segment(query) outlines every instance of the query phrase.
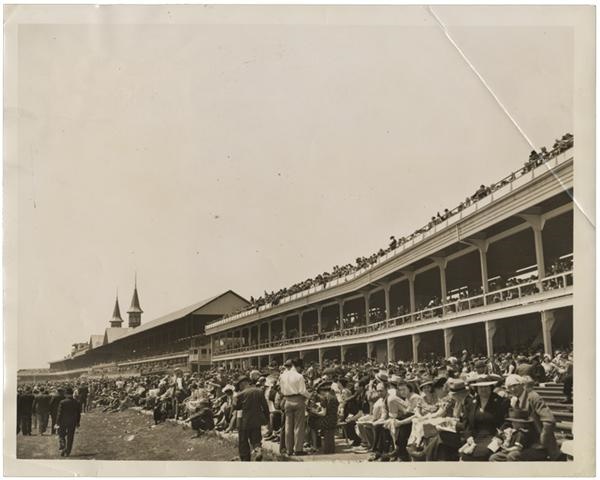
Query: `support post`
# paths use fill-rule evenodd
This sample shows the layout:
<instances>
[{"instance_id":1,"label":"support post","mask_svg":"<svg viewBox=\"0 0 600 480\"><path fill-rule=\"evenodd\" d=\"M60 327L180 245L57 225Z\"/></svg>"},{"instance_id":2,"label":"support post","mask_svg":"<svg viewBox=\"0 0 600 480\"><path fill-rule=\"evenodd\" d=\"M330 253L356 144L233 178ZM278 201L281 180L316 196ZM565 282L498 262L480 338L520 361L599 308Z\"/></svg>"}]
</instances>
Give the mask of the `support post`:
<instances>
[{"instance_id":1,"label":"support post","mask_svg":"<svg viewBox=\"0 0 600 480\"><path fill-rule=\"evenodd\" d=\"M302 320L303 312L298 312L298 336L301 337L303 336L302 325Z\"/></svg>"},{"instance_id":2,"label":"support post","mask_svg":"<svg viewBox=\"0 0 600 480\"><path fill-rule=\"evenodd\" d=\"M454 333L452 329L450 328L445 328L443 331L444 336L444 340L445 356L447 358L451 356L452 349L451 348L452 341Z\"/></svg>"},{"instance_id":3,"label":"support post","mask_svg":"<svg viewBox=\"0 0 600 480\"><path fill-rule=\"evenodd\" d=\"M541 311L542 335L543 333L544 353L553 356L552 339L552 330L556 320L554 313L552 310Z\"/></svg>"},{"instance_id":4,"label":"support post","mask_svg":"<svg viewBox=\"0 0 600 480\"><path fill-rule=\"evenodd\" d=\"M344 308L344 302L345 301L341 300L339 302L339 329L340 331L343 330L343 326Z\"/></svg>"},{"instance_id":5,"label":"support post","mask_svg":"<svg viewBox=\"0 0 600 480\"><path fill-rule=\"evenodd\" d=\"M486 345L488 357L492 357L494 353L493 341L496 331L496 321L493 320L485 322Z\"/></svg>"},{"instance_id":6,"label":"support post","mask_svg":"<svg viewBox=\"0 0 600 480\"><path fill-rule=\"evenodd\" d=\"M418 364L419 356L419 346L421 342L421 335L419 334L413 334L412 337L413 362Z\"/></svg>"},{"instance_id":7,"label":"support post","mask_svg":"<svg viewBox=\"0 0 600 480\"><path fill-rule=\"evenodd\" d=\"M270 319L268 322L268 330L269 342L271 342L273 337L272 336L272 322Z\"/></svg>"},{"instance_id":8,"label":"support post","mask_svg":"<svg viewBox=\"0 0 600 480\"><path fill-rule=\"evenodd\" d=\"M369 317L370 301L370 295L367 291L364 295L365 303L365 319L366 325L369 325L370 321Z\"/></svg>"},{"instance_id":9,"label":"support post","mask_svg":"<svg viewBox=\"0 0 600 480\"><path fill-rule=\"evenodd\" d=\"M414 272L410 271L404 271L403 274L407 277L409 284L409 289L410 309L410 313L415 313L416 309L415 290L415 278L416 276Z\"/></svg>"},{"instance_id":10,"label":"support post","mask_svg":"<svg viewBox=\"0 0 600 480\"><path fill-rule=\"evenodd\" d=\"M390 303L390 285L385 283L384 288L385 303L385 307L386 317L385 315L386 320L388 320L392 317Z\"/></svg>"},{"instance_id":11,"label":"support post","mask_svg":"<svg viewBox=\"0 0 600 480\"><path fill-rule=\"evenodd\" d=\"M345 361L346 357L346 353L347 349L346 346L342 345L340 347L340 360L343 364Z\"/></svg>"},{"instance_id":12,"label":"support post","mask_svg":"<svg viewBox=\"0 0 600 480\"><path fill-rule=\"evenodd\" d=\"M447 299L447 290L446 277L445 273L447 265L447 259L443 257L432 257L432 258L439 269L440 277L440 299L442 304L445 304Z\"/></svg>"},{"instance_id":13,"label":"support post","mask_svg":"<svg viewBox=\"0 0 600 480\"><path fill-rule=\"evenodd\" d=\"M318 353L319 365L321 369L323 366L324 352L322 348L320 348L318 349Z\"/></svg>"},{"instance_id":14,"label":"support post","mask_svg":"<svg viewBox=\"0 0 600 480\"><path fill-rule=\"evenodd\" d=\"M387 341L387 361L390 362L395 362L396 360L395 349L396 343L394 338L388 338Z\"/></svg>"},{"instance_id":15,"label":"support post","mask_svg":"<svg viewBox=\"0 0 600 480\"><path fill-rule=\"evenodd\" d=\"M539 214L521 214L520 216L527 221L532 228L534 235L534 240L536 261L538 272L538 276L541 290L541 281L545 276L545 265L542 233L545 223L545 219Z\"/></svg>"},{"instance_id":16,"label":"support post","mask_svg":"<svg viewBox=\"0 0 600 480\"><path fill-rule=\"evenodd\" d=\"M322 308L324 308L320 305L318 306L317 307L317 323L318 333L320 334L322 331Z\"/></svg>"}]
</instances>

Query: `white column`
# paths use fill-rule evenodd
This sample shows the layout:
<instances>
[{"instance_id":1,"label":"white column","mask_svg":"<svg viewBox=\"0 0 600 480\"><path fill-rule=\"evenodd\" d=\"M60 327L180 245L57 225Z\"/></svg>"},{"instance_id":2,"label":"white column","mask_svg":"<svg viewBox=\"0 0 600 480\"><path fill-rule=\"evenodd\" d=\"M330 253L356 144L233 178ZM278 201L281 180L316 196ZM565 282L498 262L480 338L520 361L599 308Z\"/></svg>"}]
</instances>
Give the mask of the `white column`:
<instances>
[{"instance_id":1,"label":"white column","mask_svg":"<svg viewBox=\"0 0 600 480\"><path fill-rule=\"evenodd\" d=\"M553 355L552 342L552 330L556 320L553 310L541 311L541 318L543 338L544 348L544 353L548 354L552 356Z\"/></svg>"},{"instance_id":2,"label":"white column","mask_svg":"<svg viewBox=\"0 0 600 480\"><path fill-rule=\"evenodd\" d=\"M283 337L286 338L287 338L286 325L286 318L284 317L282 317L282 329Z\"/></svg>"},{"instance_id":3,"label":"white column","mask_svg":"<svg viewBox=\"0 0 600 480\"><path fill-rule=\"evenodd\" d=\"M386 317L384 318L388 319L392 318L392 316L390 304L390 288L391 288L389 284L385 284L384 286L385 304Z\"/></svg>"},{"instance_id":4,"label":"white column","mask_svg":"<svg viewBox=\"0 0 600 480\"><path fill-rule=\"evenodd\" d=\"M269 342L271 342L273 337L272 336L272 322L270 319L268 322L268 330Z\"/></svg>"},{"instance_id":5,"label":"white column","mask_svg":"<svg viewBox=\"0 0 600 480\"><path fill-rule=\"evenodd\" d=\"M486 345L488 358L492 356L494 352L493 340L496 332L496 321L493 320L485 322Z\"/></svg>"},{"instance_id":6,"label":"white column","mask_svg":"<svg viewBox=\"0 0 600 480\"><path fill-rule=\"evenodd\" d=\"M545 224L545 220L540 214L521 214L520 216L528 222L532 228L534 235L535 252L538 271L538 276L541 285L541 279L545 277L545 267L542 232Z\"/></svg>"},{"instance_id":7,"label":"white column","mask_svg":"<svg viewBox=\"0 0 600 480\"><path fill-rule=\"evenodd\" d=\"M346 357L346 350L347 350L346 346L342 345L341 347L340 345L340 358L341 362L344 362Z\"/></svg>"},{"instance_id":8,"label":"white column","mask_svg":"<svg viewBox=\"0 0 600 480\"><path fill-rule=\"evenodd\" d=\"M343 316L344 312L343 309L345 301L341 300L339 302L339 330L341 331L343 328Z\"/></svg>"},{"instance_id":9,"label":"white column","mask_svg":"<svg viewBox=\"0 0 600 480\"><path fill-rule=\"evenodd\" d=\"M322 306L318 305L320 306L317 306L317 319L318 333L321 333L322 331Z\"/></svg>"},{"instance_id":10,"label":"white column","mask_svg":"<svg viewBox=\"0 0 600 480\"><path fill-rule=\"evenodd\" d=\"M452 329L450 328L446 328L443 330L444 336L444 340L445 354L446 358L450 357L451 355L451 346L454 333Z\"/></svg>"},{"instance_id":11,"label":"white column","mask_svg":"<svg viewBox=\"0 0 600 480\"><path fill-rule=\"evenodd\" d=\"M388 338L387 341L387 361L390 362L394 362L396 361L395 348L396 344L394 338Z\"/></svg>"},{"instance_id":12,"label":"white column","mask_svg":"<svg viewBox=\"0 0 600 480\"><path fill-rule=\"evenodd\" d=\"M421 342L421 335L419 334L413 334L412 337L413 357L413 361L414 363L418 363L419 357L419 346Z\"/></svg>"},{"instance_id":13,"label":"white column","mask_svg":"<svg viewBox=\"0 0 600 480\"><path fill-rule=\"evenodd\" d=\"M431 257L439 268L440 278L440 297L441 303L446 303L447 295L446 277L445 272L447 265L447 259L442 257Z\"/></svg>"},{"instance_id":14,"label":"white column","mask_svg":"<svg viewBox=\"0 0 600 480\"><path fill-rule=\"evenodd\" d=\"M319 348L318 351L319 364L322 369L323 363L323 361L324 353L322 348Z\"/></svg>"},{"instance_id":15,"label":"white column","mask_svg":"<svg viewBox=\"0 0 600 480\"><path fill-rule=\"evenodd\" d=\"M368 292L364 294L365 302L365 319L366 325L369 325L370 321L369 317L370 301L370 295Z\"/></svg>"}]
</instances>

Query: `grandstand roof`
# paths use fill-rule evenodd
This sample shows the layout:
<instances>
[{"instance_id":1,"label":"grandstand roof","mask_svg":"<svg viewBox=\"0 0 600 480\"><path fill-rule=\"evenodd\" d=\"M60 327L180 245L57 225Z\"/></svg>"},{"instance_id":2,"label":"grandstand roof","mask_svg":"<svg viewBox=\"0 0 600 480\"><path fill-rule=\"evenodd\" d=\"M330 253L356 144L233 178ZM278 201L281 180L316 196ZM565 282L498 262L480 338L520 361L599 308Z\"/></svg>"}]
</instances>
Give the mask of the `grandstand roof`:
<instances>
[{"instance_id":1,"label":"grandstand roof","mask_svg":"<svg viewBox=\"0 0 600 480\"><path fill-rule=\"evenodd\" d=\"M104 340L104 335L101 334L95 335L94 334L90 336L89 344L91 349L96 348L102 345Z\"/></svg>"},{"instance_id":2,"label":"grandstand roof","mask_svg":"<svg viewBox=\"0 0 600 480\"><path fill-rule=\"evenodd\" d=\"M110 343L116 340L125 336L132 330L131 328L115 327L109 327L105 329L105 334L103 338L103 343L105 344Z\"/></svg>"},{"instance_id":3,"label":"grandstand roof","mask_svg":"<svg viewBox=\"0 0 600 480\"><path fill-rule=\"evenodd\" d=\"M231 290L227 290L227 291L215 296L193 304L160 317L133 329L121 329L130 331L122 337L139 333L168 323L179 319L191 314L216 314L214 313L224 314L229 312L225 311L213 312L207 311L211 305L218 300L229 295L236 297L247 304L250 304L246 299Z\"/></svg>"}]
</instances>

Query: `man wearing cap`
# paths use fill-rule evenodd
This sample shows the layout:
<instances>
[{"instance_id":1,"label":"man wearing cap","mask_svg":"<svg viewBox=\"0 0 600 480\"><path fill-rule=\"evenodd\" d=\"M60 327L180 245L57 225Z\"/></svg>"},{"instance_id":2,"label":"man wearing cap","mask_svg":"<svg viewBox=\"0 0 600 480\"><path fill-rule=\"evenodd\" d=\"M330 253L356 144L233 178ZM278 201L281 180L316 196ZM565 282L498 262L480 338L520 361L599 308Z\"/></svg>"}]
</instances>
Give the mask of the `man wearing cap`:
<instances>
[{"instance_id":1,"label":"man wearing cap","mask_svg":"<svg viewBox=\"0 0 600 480\"><path fill-rule=\"evenodd\" d=\"M306 400L311 397L307 390L304 378L300 373L303 366L301 359L287 360L285 364L286 370L280 375L280 391L284 398L285 430L285 445L289 454L300 455L306 454L303 449L304 443L305 422L306 408Z\"/></svg>"},{"instance_id":2,"label":"man wearing cap","mask_svg":"<svg viewBox=\"0 0 600 480\"><path fill-rule=\"evenodd\" d=\"M526 389L526 381L523 377L516 375L510 375L506 378L505 385L507 390L513 397L511 400L511 405L516 408L526 411L532 419L541 444L545 450L548 457L552 460L556 460L560 455L560 451L557 444L554 432L556 421L552 412L538 393L531 389Z\"/></svg>"},{"instance_id":3,"label":"man wearing cap","mask_svg":"<svg viewBox=\"0 0 600 480\"><path fill-rule=\"evenodd\" d=\"M539 444L539 437L534 426L534 422L526 410L516 409L511 409L506 420L512 424L511 428L505 429L503 433L504 442L499 451L490 456L489 461L495 462L516 461L542 461L546 460L546 452Z\"/></svg>"},{"instance_id":4,"label":"man wearing cap","mask_svg":"<svg viewBox=\"0 0 600 480\"><path fill-rule=\"evenodd\" d=\"M256 461L262 460L261 445L262 441L261 426L267 424L269 415L269 409L264 394L261 389L252 384L251 379L246 376L240 376L236 384L236 388L239 392L234 401L234 409L242 412L241 415L238 432L238 448L241 461L250 461L252 452L256 452Z\"/></svg>"}]
</instances>

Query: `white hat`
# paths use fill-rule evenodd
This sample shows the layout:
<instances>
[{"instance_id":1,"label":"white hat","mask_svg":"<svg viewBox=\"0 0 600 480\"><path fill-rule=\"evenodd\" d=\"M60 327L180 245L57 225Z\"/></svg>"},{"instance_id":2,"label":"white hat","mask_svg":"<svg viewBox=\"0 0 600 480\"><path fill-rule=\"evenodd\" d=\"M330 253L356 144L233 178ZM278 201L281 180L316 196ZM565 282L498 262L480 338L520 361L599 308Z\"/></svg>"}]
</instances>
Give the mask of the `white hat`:
<instances>
[{"instance_id":1,"label":"white hat","mask_svg":"<svg viewBox=\"0 0 600 480\"><path fill-rule=\"evenodd\" d=\"M515 374L512 374L507 376L505 382L505 386L506 388L510 387L514 385L520 385L525 383L525 382L524 378L520 376Z\"/></svg>"}]
</instances>

